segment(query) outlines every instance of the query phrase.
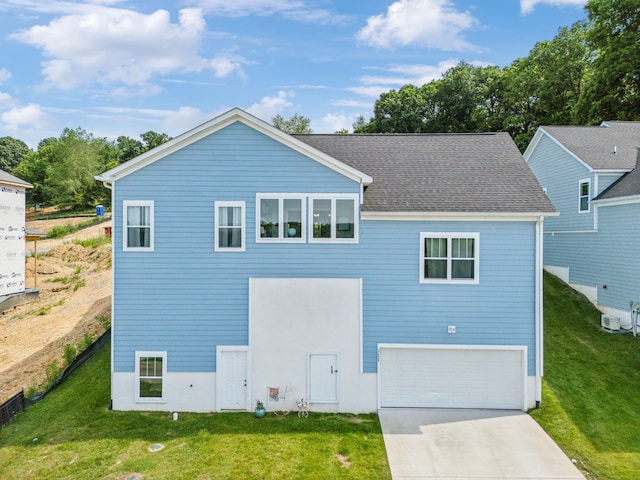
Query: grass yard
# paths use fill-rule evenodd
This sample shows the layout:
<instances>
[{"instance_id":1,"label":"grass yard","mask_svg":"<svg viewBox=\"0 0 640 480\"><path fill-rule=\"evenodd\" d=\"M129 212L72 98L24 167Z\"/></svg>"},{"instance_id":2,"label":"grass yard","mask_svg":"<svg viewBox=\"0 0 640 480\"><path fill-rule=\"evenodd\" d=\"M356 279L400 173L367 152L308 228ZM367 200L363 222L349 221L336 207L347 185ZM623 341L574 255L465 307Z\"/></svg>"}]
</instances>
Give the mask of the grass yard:
<instances>
[{"instance_id":1,"label":"grass yard","mask_svg":"<svg viewBox=\"0 0 640 480\"><path fill-rule=\"evenodd\" d=\"M178 421L173 421L170 413L113 412L108 410L110 396L109 377L109 348L104 348L100 353L42 401L18 416L0 431L0 476L3 480L16 479L172 479L341 479L391 479L382 435L377 415L312 414L306 419L299 419L295 413L280 418L270 414L259 420L250 413L206 414L180 413Z\"/></svg>"},{"instance_id":2,"label":"grass yard","mask_svg":"<svg viewBox=\"0 0 640 480\"><path fill-rule=\"evenodd\" d=\"M575 459L588 478L603 480L638 480L640 476L640 337L634 337L630 334L614 334L603 332L600 327L600 312L585 299L556 278L545 273L545 374L543 386L543 404L531 414L556 441L569 457Z\"/></svg>"}]
</instances>

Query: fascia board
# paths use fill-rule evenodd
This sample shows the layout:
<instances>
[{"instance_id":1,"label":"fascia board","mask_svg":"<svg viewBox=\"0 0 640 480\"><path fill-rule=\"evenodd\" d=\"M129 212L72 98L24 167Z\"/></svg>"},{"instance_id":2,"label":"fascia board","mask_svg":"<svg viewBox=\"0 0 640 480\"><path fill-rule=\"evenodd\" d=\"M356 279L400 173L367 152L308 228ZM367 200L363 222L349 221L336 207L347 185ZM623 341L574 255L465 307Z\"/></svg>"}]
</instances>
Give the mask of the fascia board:
<instances>
[{"instance_id":1,"label":"fascia board","mask_svg":"<svg viewBox=\"0 0 640 480\"><path fill-rule=\"evenodd\" d=\"M559 216L559 213L555 212L492 213L456 212L361 212L361 220L409 221L539 221L541 217L552 217Z\"/></svg>"},{"instance_id":2,"label":"fascia board","mask_svg":"<svg viewBox=\"0 0 640 480\"><path fill-rule=\"evenodd\" d=\"M606 199L596 200L592 200L591 203L596 206L600 207L613 206L623 205L636 203L640 203L640 195L634 195L632 196L621 197Z\"/></svg>"}]
</instances>

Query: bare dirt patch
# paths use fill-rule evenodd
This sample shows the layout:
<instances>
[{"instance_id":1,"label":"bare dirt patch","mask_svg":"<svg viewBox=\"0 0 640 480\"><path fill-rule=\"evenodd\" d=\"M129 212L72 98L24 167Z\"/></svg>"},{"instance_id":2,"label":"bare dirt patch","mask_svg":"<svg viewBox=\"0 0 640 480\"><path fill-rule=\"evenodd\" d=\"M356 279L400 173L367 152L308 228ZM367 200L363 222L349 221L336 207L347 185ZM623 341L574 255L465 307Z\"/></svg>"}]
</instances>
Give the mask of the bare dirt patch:
<instances>
[{"instance_id":1,"label":"bare dirt patch","mask_svg":"<svg viewBox=\"0 0 640 480\"><path fill-rule=\"evenodd\" d=\"M66 344L77 346L87 334L95 338L105 331L110 314L111 300L111 245L107 244L97 247L84 247L70 242L70 238L89 238L103 235L105 223L79 232L64 239L47 241L46 249L43 241L38 242L38 252L49 250L46 254L37 256L37 287L40 291L40 297L38 301L17 307L0 315L0 404L21 390L40 385L46 380L46 366L55 361L63 367L63 352ZM27 287L34 287L35 257L28 257L26 261ZM27 244L27 255L32 251L33 241ZM67 219L59 219L57 225L69 223ZM32 226L30 221L28 227L42 229Z\"/></svg>"}]
</instances>

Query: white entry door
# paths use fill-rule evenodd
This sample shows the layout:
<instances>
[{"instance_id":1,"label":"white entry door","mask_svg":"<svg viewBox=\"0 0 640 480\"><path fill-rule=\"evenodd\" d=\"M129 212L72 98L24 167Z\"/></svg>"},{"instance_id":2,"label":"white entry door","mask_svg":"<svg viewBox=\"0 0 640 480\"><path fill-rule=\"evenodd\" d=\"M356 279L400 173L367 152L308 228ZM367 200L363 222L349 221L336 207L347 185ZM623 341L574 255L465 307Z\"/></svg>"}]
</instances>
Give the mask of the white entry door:
<instances>
[{"instance_id":1,"label":"white entry door","mask_svg":"<svg viewBox=\"0 0 640 480\"><path fill-rule=\"evenodd\" d=\"M217 354L217 383L218 410L248 410L248 394L249 390L248 381L248 350L244 348L242 349L234 349L219 347Z\"/></svg>"},{"instance_id":2,"label":"white entry door","mask_svg":"<svg viewBox=\"0 0 640 480\"><path fill-rule=\"evenodd\" d=\"M308 368L309 368L308 376L309 382L309 401L317 403L334 403L338 401L338 358L337 354L309 354Z\"/></svg>"}]
</instances>

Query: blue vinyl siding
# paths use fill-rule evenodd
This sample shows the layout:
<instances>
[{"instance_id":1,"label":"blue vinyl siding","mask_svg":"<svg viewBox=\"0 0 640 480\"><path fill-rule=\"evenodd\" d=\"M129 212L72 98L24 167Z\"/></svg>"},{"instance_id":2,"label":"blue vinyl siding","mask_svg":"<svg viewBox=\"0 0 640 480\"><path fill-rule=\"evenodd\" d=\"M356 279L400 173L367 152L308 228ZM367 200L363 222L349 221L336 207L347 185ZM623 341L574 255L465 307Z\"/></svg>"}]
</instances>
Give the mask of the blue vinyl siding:
<instances>
[{"instance_id":1,"label":"blue vinyl siding","mask_svg":"<svg viewBox=\"0 0 640 480\"><path fill-rule=\"evenodd\" d=\"M545 235L545 264L569 268L569 282L596 288L598 305L627 311L630 300L640 300L640 257L640 203L622 205L598 207L598 231L594 233L586 233Z\"/></svg>"},{"instance_id":2,"label":"blue vinyl siding","mask_svg":"<svg viewBox=\"0 0 640 480\"><path fill-rule=\"evenodd\" d=\"M535 352L534 343L535 264L534 251L535 228L533 223L485 222L395 222L363 221L361 238L363 262L362 272L364 297L364 371L376 371L375 347L377 343L493 344L498 345L528 345L530 374L533 374ZM419 232L446 232L478 232L480 236L479 285L452 284L419 284ZM447 334L447 325L456 325L457 334Z\"/></svg>"},{"instance_id":3,"label":"blue vinyl siding","mask_svg":"<svg viewBox=\"0 0 640 480\"><path fill-rule=\"evenodd\" d=\"M115 273L114 308L114 371L134 371L134 350L167 350L169 371L214 372L216 345L246 345L248 341L248 285L250 277L303 278L363 278L363 325L364 371L375 372L377 342L528 345L530 375L534 375L535 222L422 222L360 221L359 244L301 244L255 243L255 193L361 193L358 183L237 122L116 182L114 211ZM476 285L436 285L419 283L419 234L426 231L439 232L458 231L480 233L480 283ZM122 252L122 200L154 200L155 204L155 250L151 252ZM215 200L240 200L246 202L246 252L213 252L214 227L213 206ZM456 335L447 334L447 325L457 325Z\"/></svg>"},{"instance_id":4,"label":"blue vinyl siding","mask_svg":"<svg viewBox=\"0 0 640 480\"><path fill-rule=\"evenodd\" d=\"M592 198L613 184L621 175L607 173L595 175L554 141L544 134L527 162L542 186L547 188L547 194L559 213L559 217L545 219L544 265L569 268L569 282L596 288L598 304L606 307L624 310L628 309L630 300L640 299L640 281L638 273L640 266L634 259L640 258L640 208L639 203L626 205L598 207L597 231L594 227L594 215L596 209L592 203L590 214L578 213L577 202L578 181L587 178L591 179Z\"/></svg>"},{"instance_id":5,"label":"blue vinyl siding","mask_svg":"<svg viewBox=\"0 0 640 480\"><path fill-rule=\"evenodd\" d=\"M600 194L618 180L623 174L597 174L597 192L594 192L596 196Z\"/></svg>"},{"instance_id":6,"label":"blue vinyl siding","mask_svg":"<svg viewBox=\"0 0 640 480\"><path fill-rule=\"evenodd\" d=\"M594 175L588 168L546 135L543 135L534 151L528 160L529 166L543 188L546 188L548 197L558 212L559 217L551 217L545 220L545 230L549 232L554 231L578 231L593 230L594 223L593 208L587 213L579 213L579 182L584 179L591 179L591 193L590 198L594 198Z\"/></svg>"}]
</instances>

